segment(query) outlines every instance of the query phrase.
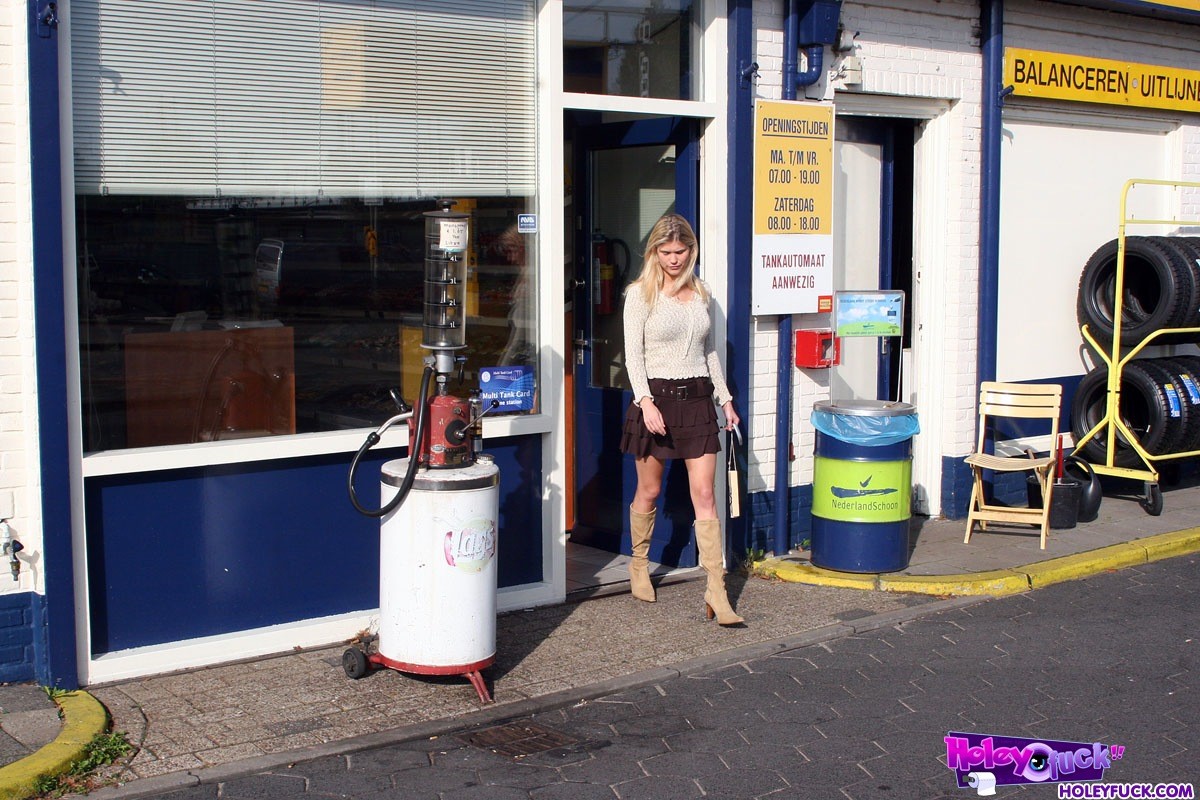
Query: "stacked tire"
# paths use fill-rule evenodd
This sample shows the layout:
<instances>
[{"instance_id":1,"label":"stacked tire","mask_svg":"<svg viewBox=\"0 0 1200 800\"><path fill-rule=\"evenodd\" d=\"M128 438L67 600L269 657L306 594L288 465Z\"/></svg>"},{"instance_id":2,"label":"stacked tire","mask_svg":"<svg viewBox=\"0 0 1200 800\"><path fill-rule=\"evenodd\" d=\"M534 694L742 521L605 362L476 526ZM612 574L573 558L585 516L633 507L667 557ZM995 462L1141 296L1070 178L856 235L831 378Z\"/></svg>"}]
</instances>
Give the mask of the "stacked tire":
<instances>
[{"instance_id":1,"label":"stacked tire","mask_svg":"<svg viewBox=\"0 0 1200 800\"><path fill-rule=\"evenodd\" d=\"M1200 334L1167 329L1200 328L1200 237L1126 237L1120 341L1123 346L1136 346L1158 331L1168 331L1154 337L1149 344L1200 343ZM1154 456L1200 450L1200 356L1179 355L1132 360L1122 368L1118 416L1145 451ZM1086 263L1080 282L1077 303L1078 320L1103 347L1111 348L1115 328L1117 239L1102 245ZM1106 416L1108 369L1103 365L1086 375L1075 391L1071 411L1071 430L1078 442ZM1113 465L1134 468L1144 464L1124 435L1117 431ZM1081 456L1093 463L1106 463L1108 431L1103 429L1083 446Z\"/></svg>"},{"instance_id":2,"label":"stacked tire","mask_svg":"<svg viewBox=\"0 0 1200 800\"><path fill-rule=\"evenodd\" d=\"M1200 375L1200 356L1181 356L1166 358L1142 359L1129 362L1121 372L1119 419L1136 436L1141 447L1152 456L1195 450L1200 443ZM1086 375L1075 391L1071 413L1071 428L1077 442L1104 418L1106 412L1108 371L1101 367ZM1114 466L1137 468L1142 462L1127 439L1117 431ZM1091 463L1106 463L1107 431L1102 431L1083 445L1082 456Z\"/></svg>"},{"instance_id":3,"label":"stacked tire","mask_svg":"<svg viewBox=\"0 0 1200 800\"><path fill-rule=\"evenodd\" d=\"M1163 329L1200 327L1200 239L1192 237L1132 237L1125 238L1121 344L1130 346L1138 344L1152 334ZM1088 260L1082 273L1077 300L1077 314L1080 325L1086 324L1093 337L1101 344L1109 346L1112 342L1116 309L1117 243L1115 239L1101 246ZM1155 338L1153 344L1162 344L1200 341L1200 333L1170 333Z\"/></svg>"}]
</instances>

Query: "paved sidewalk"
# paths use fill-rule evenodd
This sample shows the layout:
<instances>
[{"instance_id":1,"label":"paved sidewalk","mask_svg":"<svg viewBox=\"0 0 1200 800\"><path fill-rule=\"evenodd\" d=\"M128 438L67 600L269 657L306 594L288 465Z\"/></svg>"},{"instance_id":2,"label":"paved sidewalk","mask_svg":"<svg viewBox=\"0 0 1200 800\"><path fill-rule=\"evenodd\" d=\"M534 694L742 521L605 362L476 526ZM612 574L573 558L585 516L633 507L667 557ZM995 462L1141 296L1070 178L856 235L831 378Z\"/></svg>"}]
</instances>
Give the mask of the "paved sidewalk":
<instances>
[{"instance_id":1,"label":"paved sidewalk","mask_svg":"<svg viewBox=\"0 0 1200 800\"><path fill-rule=\"evenodd\" d=\"M725 630L703 620L703 580L660 587L659 602L650 606L623 594L505 614L498 621L496 664L484 672L496 703L483 709L470 682L458 677L426 678L383 669L355 682L345 677L340 661L345 645L89 688L138 750L133 758L108 770L106 777L119 785L94 793L98 798L130 796L229 775L260 771L291 762L455 729L465 724L508 719L645 684L729 658L735 650L743 659L912 619L942 608L975 602L970 596L949 601L937 595L979 593L988 573L999 570L1026 576L1006 588L1020 592L1041 584L1018 570L1067 558L1069 562L1056 581L1200 549L1200 486L1166 487L1163 516L1150 517L1132 497L1106 496L1099 519L1070 531L1052 531L1045 552L1029 527L975 534L969 546L962 543L963 521L914 520L915 545L908 570L891 576L858 576L844 588L804 563L800 553L769 566L782 578L730 576L731 598L750 626L742 630ZM905 591L882 591L901 579Z\"/></svg>"},{"instance_id":2,"label":"paved sidewalk","mask_svg":"<svg viewBox=\"0 0 1200 800\"><path fill-rule=\"evenodd\" d=\"M0 764L9 764L31 755L57 737L62 725L59 715L58 708L44 689L31 683L0 685Z\"/></svg>"},{"instance_id":3,"label":"paved sidewalk","mask_svg":"<svg viewBox=\"0 0 1200 800\"><path fill-rule=\"evenodd\" d=\"M920 617L815 642L789 641L787 648L765 656L729 651L701 666L588 700L501 721L464 720L438 737L409 737L238 775L196 776L192 785L145 793L147 781L97 793L95 800L122 792L163 800L613 800L966 800L985 794L971 789L971 774L994 780L999 798L1054 798L1055 787L1038 781L1088 781L1063 796L1141 797L1134 784L1177 782L1175 789L1146 795L1188 797L1200 738L1200 711L1194 701L1200 674L1192 668L1200 609L1194 577L1200 558L1188 555L933 613L934 604L909 610ZM1018 737L1046 757L1045 764L986 761L983 748L960 743L953 763L945 737Z\"/></svg>"},{"instance_id":4,"label":"paved sidewalk","mask_svg":"<svg viewBox=\"0 0 1200 800\"><path fill-rule=\"evenodd\" d=\"M401 729L431 730L482 709L474 688L463 677L425 678L382 669L358 681L347 680L341 665L342 646L91 689L140 751L115 777L122 781L229 766L250 758L257 763L276 763L301 757L297 752L326 752L329 745L342 746L354 738ZM755 578L729 580L737 607L750 623L746 629L724 629L703 619L703 581L690 581L660 588L658 603L644 604L625 594L501 615L498 625L496 665L484 671L496 703L487 710L503 717L609 690L630 677L674 670L675 665L741 647L761 645L809 631L850 630L855 620L908 611L933 601L927 597L798 585Z\"/></svg>"},{"instance_id":5,"label":"paved sidewalk","mask_svg":"<svg viewBox=\"0 0 1200 800\"><path fill-rule=\"evenodd\" d=\"M40 686L26 684L0 684L0 800L20 800L35 794L35 787L41 777L62 775L81 756L94 737L107 730L108 714L98 701L88 693L80 691L57 693L53 698Z\"/></svg>"}]
</instances>

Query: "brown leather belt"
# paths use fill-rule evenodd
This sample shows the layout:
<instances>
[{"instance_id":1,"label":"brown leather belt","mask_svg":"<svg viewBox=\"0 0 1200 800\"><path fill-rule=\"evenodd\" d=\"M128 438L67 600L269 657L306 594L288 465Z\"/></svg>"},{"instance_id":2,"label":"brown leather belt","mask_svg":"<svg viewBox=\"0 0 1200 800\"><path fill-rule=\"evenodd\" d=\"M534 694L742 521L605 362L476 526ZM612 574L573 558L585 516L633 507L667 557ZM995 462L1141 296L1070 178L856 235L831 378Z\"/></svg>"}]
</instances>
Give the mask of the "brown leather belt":
<instances>
[{"instance_id":1,"label":"brown leather belt","mask_svg":"<svg viewBox=\"0 0 1200 800\"><path fill-rule=\"evenodd\" d=\"M685 380L676 382L666 379L655 379L650 385L652 396L680 400L712 397L714 389L709 379L697 379Z\"/></svg>"}]
</instances>

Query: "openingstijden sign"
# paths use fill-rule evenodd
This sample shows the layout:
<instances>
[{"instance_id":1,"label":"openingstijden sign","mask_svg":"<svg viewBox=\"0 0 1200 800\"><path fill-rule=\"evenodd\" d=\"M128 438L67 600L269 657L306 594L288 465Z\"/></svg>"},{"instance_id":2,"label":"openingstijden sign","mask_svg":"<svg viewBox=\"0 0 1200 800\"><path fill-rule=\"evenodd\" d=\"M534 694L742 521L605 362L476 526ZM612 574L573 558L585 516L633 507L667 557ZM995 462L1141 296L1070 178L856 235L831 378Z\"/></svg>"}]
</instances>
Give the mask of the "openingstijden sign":
<instances>
[{"instance_id":1,"label":"openingstijden sign","mask_svg":"<svg viewBox=\"0 0 1200 800\"><path fill-rule=\"evenodd\" d=\"M755 134L752 281L752 313L757 314L783 314L827 312L832 309L833 125L834 107L828 104L759 100L756 104Z\"/></svg>"}]
</instances>

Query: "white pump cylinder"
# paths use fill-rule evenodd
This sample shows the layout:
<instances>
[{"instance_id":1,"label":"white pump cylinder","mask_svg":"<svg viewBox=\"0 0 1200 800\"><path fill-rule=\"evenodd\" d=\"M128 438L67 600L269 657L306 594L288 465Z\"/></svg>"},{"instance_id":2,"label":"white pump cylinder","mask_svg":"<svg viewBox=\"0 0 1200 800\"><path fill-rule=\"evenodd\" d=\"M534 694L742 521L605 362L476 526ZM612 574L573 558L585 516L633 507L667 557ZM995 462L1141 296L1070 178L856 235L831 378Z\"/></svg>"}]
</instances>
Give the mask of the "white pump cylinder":
<instances>
[{"instance_id":1,"label":"white pump cylinder","mask_svg":"<svg viewBox=\"0 0 1200 800\"><path fill-rule=\"evenodd\" d=\"M496 556L499 501L499 470L487 455L471 466L419 471L404 503L382 519L380 547L380 612L378 658L385 666L416 674L467 674L491 665L495 656L497 567ZM382 469L382 500L386 503L394 496L408 470L408 458L386 462Z\"/></svg>"}]
</instances>

